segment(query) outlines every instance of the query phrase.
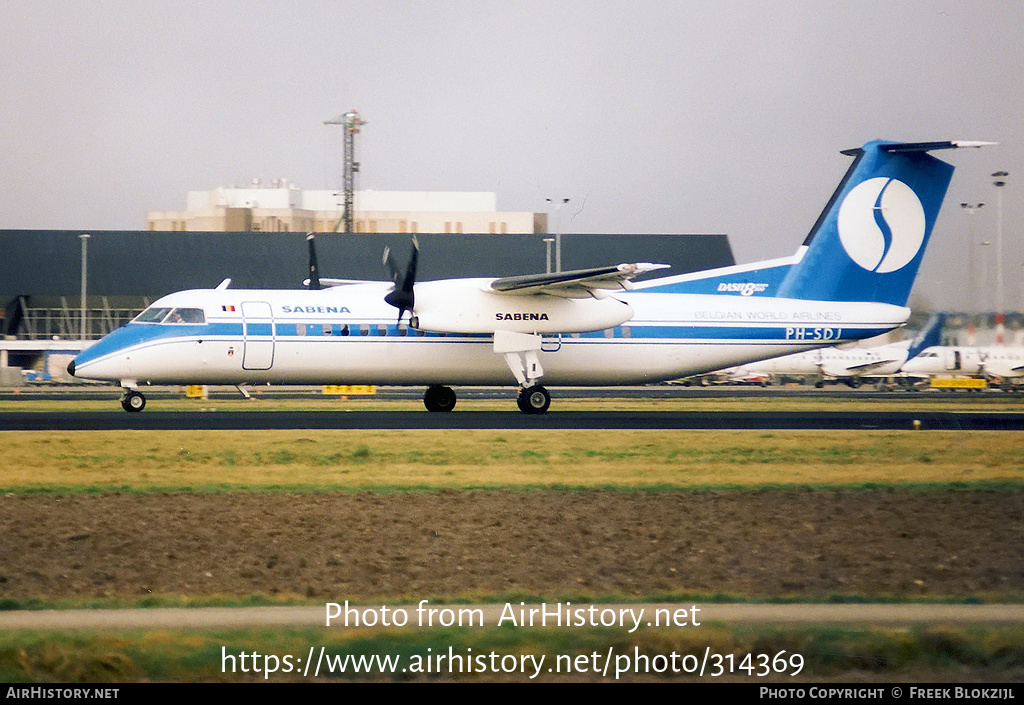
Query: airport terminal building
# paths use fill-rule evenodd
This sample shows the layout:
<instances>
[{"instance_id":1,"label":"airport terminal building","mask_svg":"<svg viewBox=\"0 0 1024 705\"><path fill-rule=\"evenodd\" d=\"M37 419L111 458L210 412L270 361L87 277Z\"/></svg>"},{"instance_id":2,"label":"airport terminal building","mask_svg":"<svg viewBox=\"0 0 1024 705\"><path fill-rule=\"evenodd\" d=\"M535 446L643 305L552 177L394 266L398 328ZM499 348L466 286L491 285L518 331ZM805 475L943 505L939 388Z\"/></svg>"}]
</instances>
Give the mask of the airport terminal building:
<instances>
[{"instance_id":1,"label":"airport terminal building","mask_svg":"<svg viewBox=\"0 0 1024 705\"><path fill-rule=\"evenodd\" d=\"M303 190L276 178L266 188L256 179L251 188L219 188L214 190L188 192L185 212L149 212L146 218L146 229L152 231L310 232L336 232L343 214L342 193L337 190ZM498 211L496 194L492 192L418 192L362 190L353 192L353 231L359 233L439 233L542 234L547 231L547 213Z\"/></svg>"}]
</instances>

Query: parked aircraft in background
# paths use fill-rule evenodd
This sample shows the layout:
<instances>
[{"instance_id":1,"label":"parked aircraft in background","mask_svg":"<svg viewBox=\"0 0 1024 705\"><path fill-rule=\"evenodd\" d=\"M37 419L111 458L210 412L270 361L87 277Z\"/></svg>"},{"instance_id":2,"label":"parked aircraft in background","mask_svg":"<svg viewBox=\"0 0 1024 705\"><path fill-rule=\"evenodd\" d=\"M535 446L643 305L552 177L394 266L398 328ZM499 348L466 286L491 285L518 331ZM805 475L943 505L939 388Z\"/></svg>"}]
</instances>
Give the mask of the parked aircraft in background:
<instances>
[{"instance_id":1,"label":"parked aircraft in background","mask_svg":"<svg viewBox=\"0 0 1024 705\"><path fill-rule=\"evenodd\" d=\"M897 375L904 364L915 357L923 350L940 342L942 328L945 318L944 314L934 314L914 339L874 347L856 348L828 347L756 362L719 372L734 381L759 381L766 383L779 376L811 376L817 379L816 386L822 386L825 380L833 379L845 382L848 386L857 387L866 379L885 378Z\"/></svg>"},{"instance_id":2,"label":"parked aircraft in background","mask_svg":"<svg viewBox=\"0 0 1024 705\"><path fill-rule=\"evenodd\" d=\"M1014 346L991 346L985 347L963 346L935 346L926 348L917 357L903 365L902 372L908 376L925 378L966 376L998 380L1007 390L1024 384L1024 347Z\"/></svg>"},{"instance_id":3,"label":"parked aircraft in background","mask_svg":"<svg viewBox=\"0 0 1024 705\"><path fill-rule=\"evenodd\" d=\"M308 290L233 290L227 280L215 289L182 291L161 298L131 322L84 351L67 367L72 376L115 381L125 389L122 407L137 412L146 405L139 387L149 384L277 384L377 384L426 386L425 405L431 411L451 411L457 399L450 385L519 385L518 407L525 413L544 413L551 399L544 385L631 385L664 381L791 353L871 338L905 324L910 312L905 305L954 168L926 153L933 150L982 145L974 142L905 143L876 141L843 153L856 158L792 263L786 264L770 296L743 296L741 292L689 293L690 283L671 276L632 284L634 278L662 267L642 262L588 270L507 277L416 282L417 245L404 269L386 252L392 282L335 283L312 275ZM700 285L738 284L711 274Z\"/></svg>"}]
</instances>

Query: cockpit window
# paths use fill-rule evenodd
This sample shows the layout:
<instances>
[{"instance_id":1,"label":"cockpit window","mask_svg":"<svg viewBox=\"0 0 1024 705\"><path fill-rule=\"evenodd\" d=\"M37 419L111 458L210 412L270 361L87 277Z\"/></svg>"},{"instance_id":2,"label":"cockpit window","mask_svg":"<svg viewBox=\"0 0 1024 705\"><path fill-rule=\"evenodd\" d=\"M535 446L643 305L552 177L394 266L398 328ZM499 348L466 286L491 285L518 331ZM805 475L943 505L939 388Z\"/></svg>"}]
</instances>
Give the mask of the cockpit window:
<instances>
[{"instance_id":1,"label":"cockpit window","mask_svg":"<svg viewBox=\"0 0 1024 705\"><path fill-rule=\"evenodd\" d=\"M165 322L170 323L205 324L205 316L202 309L194 308L175 308Z\"/></svg>"},{"instance_id":2,"label":"cockpit window","mask_svg":"<svg viewBox=\"0 0 1024 705\"><path fill-rule=\"evenodd\" d=\"M172 309L166 308L161 308L151 307L144 311L135 318L135 322L150 323L158 323L164 319L170 311Z\"/></svg>"},{"instance_id":3,"label":"cockpit window","mask_svg":"<svg viewBox=\"0 0 1024 705\"><path fill-rule=\"evenodd\" d=\"M201 324L205 324L205 316L203 310L198 308L172 308L153 307L144 311L136 317L135 322L150 323Z\"/></svg>"}]
</instances>

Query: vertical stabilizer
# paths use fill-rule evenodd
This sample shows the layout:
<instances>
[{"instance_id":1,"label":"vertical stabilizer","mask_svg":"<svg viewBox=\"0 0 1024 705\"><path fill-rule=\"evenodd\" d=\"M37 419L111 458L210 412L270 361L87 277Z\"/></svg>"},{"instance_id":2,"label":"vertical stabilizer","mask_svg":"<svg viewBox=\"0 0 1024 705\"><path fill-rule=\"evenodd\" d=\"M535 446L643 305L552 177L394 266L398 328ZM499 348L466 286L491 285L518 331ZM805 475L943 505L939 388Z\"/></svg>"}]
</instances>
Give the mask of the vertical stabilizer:
<instances>
[{"instance_id":1,"label":"vertical stabilizer","mask_svg":"<svg viewBox=\"0 0 1024 705\"><path fill-rule=\"evenodd\" d=\"M946 313L936 313L931 316L926 324L911 342L908 348L907 360L912 359L925 349L940 345L942 332L946 316Z\"/></svg>"},{"instance_id":2,"label":"vertical stabilizer","mask_svg":"<svg viewBox=\"0 0 1024 705\"><path fill-rule=\"evenodd\" d=\"M842 153L856 157L853 164L808 236L806 254L788 273L777 293L778 297L835 301L865 301L905 306L953 173L953 166L927 154L930 150L980 145L980 143L952 142L904 143L875 141Z\"/></svg>"}]
</instances>

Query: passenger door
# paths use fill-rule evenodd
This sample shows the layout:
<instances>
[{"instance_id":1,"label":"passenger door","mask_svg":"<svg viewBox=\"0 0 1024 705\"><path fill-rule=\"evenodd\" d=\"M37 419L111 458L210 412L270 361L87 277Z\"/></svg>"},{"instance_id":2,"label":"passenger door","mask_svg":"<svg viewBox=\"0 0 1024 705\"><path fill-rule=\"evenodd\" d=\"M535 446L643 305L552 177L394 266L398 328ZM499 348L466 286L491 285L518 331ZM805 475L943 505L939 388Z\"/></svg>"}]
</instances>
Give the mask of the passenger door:
<instances>
[{"instance_id":1,"label":"passenger door","mask_svg":"<svg viewBox=\"0 0 1024 705\"><path fill-rule=\"evenodd\" d=\"M275 342L275 327L270 304L266 302L242 302L244 348L242 366L246 370L266 370L271 368L274 360Z\"/></svg>"}]
</instances>

